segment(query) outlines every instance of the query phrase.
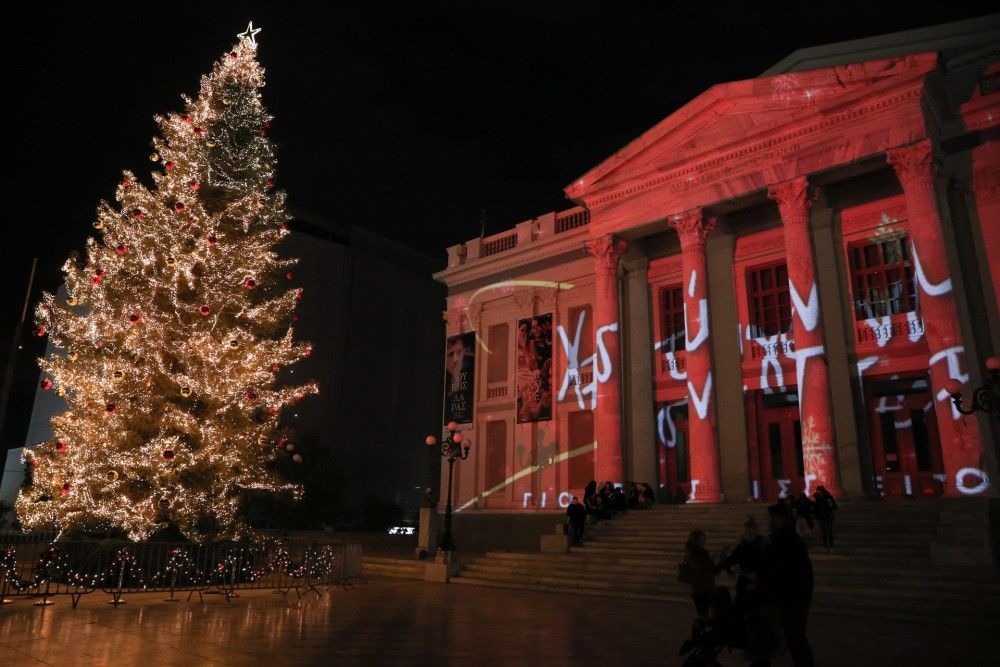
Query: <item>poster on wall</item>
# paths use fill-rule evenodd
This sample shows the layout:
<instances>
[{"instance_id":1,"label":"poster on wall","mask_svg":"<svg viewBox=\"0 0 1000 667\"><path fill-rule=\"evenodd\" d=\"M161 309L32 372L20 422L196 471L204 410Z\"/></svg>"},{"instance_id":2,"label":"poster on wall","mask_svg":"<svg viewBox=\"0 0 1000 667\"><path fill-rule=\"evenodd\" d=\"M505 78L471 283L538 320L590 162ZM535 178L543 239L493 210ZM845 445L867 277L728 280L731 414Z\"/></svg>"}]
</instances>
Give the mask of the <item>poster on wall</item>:
<instances>
[{"instance_id":1,"label":"poster on wall","mask_svg":"<svg viewBox=\"0 0 1000 667\"><path fill-rule=\"evenodd\" d=\"M528 423L552 419L552 392L551 385L552 363L552 313L520 320L518 324L517 351L517 423Z\"/></svg>"},{"instance_id":2,"label":"poster on wall","mask_svg":"<svg viewBox=\"0 0 1000 667\"><path fill-rule=\"evenodd\" d=\"M447 338L446 355L445 403L444 423L454 421L460 424L472 423L475 359L475 331Z\"/></svg>"}]
</instances>

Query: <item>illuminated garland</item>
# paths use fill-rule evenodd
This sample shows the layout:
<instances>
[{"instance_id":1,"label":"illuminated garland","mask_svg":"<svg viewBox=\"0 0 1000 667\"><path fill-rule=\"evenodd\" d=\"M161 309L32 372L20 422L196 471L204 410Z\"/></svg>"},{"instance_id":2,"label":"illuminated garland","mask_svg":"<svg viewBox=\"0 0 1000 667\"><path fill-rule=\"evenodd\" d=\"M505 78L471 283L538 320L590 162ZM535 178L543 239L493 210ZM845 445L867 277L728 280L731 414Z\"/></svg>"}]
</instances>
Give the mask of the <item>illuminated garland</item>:
<instances>
[{"instance_id":1,"label":"illuminated garland","mask_svg":"<svg viewBox=\"0 0 1000 667\"><path fill-rule=\"evenodd\" d=\"M271 122L258 90L265 82L250 31L203 76L198 99L185 98L185 111L156 117L162 135L153 139L154 190L126 171L116 191L117 206L102 201L94 224L101 238L88 238L83 262L71 257L64 265L67 299L46 294L36 310L37 336L48 336L59 351L41 360L43 389L63 395L68 408L50 421L55 438L23 453L31 469L31 485L19 493L15 508L25 529L119 529L136 542L172 524L193 542L241 538L248 530L240 516L247 493L259 491L301 494L300 486L283 481L277 470L285 461L302 459L275 441L282 409L318 391L315 382L293 387L275 385L278 371L312 353L309 344L293 341L293 311L304 292L291 286L293 259L279 259L274 247L287 233L284 192L274 192L275 149L266 135Z\"/></svg>"}]
</instances>

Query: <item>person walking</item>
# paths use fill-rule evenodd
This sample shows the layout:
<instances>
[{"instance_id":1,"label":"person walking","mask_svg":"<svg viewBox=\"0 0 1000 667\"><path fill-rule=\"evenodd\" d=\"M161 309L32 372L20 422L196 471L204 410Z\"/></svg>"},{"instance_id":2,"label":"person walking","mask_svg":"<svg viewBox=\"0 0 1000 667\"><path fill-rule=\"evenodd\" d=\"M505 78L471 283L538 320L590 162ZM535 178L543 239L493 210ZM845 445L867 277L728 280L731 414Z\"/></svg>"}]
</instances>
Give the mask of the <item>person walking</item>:
<instances>
[{"instance_id":1,"label":"person walking","mask_svg":"<svg viewBox=\"0 0 1000 667\"><path fill-rule=\"evenodd\" d=\"M812 667L814 663L812 651L807 639L807 619L811 605L814 581L812 565L805 542L796 531L785 503L778 503L768 508L771 532L768 546L765 551L762 572L764 587L776 606L787 646L796 667Z\"/></svg>"},{"instance_id":2,"label":"person walking","mask_svg":"<svg viewBox=\"0 0 1000 667\"><path fill-rule=\"evenodd\" d=\"M568 517L570 532L574 544L579 545L582 541L587 514L585 507L580 502L577 496L573 496L570 504L567 508L566 513Z\"/></svg>"},{"instance_id":3,"label":"person walking","mask_svg":"<svg viewBox=\"0 0 1000 667\"><path fill-rule=\"evenodd\" d=\"M719 565L729 574L737 573L736 592L734 606L745 628L746 644L750 658L759 661L766 658L774 649L777 643L768 621L762 613L762 607L769 602L760 580L764 562L766 539L761 535L757 521L749 515L744 523L744 532L742 540Z\"/></svg>"},{"instance_id":4,"label":"person walking","mask_svg":"<svg viewBox=\"0 0 1000 667\"><path fill-rule=\"evenodd\" d=\"M690 533L685 546L685 552L684 559L680 566L679 580L691 586L691 596L694 602L698 615L703 618L707 618L715 588L715 580L716 566L707 548L707 536L702 530L695 530Z\"/></svg>"},{"instance_id":5,"label":"person walking","mask_svg":"<svg viewBox=\"0 0 1000 667\"><path fill-rule=\"evenodd\" d=\"M827 553L832 553L834 546L833 523L834 517L834 513L838 507L835 499L824 487L819 485L814 495L814 512L816 519L819 524L821 533L822 544Z\"/></svg>"}]
</instances>

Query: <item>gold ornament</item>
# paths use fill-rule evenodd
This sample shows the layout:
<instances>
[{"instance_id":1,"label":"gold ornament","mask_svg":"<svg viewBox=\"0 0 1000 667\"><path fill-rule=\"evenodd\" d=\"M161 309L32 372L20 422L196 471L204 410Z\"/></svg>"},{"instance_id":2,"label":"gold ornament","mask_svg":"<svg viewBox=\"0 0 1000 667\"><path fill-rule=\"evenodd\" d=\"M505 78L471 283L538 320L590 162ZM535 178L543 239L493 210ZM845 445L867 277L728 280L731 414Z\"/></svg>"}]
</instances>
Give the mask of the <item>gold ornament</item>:
<instances>
[{"instance_id":1,"label":"gold ornament","mask_svg":"<svg viewBox=\"0 0 1000 667\"><path fill-rule=\"evenodd\" d=\"M216 143L212 141L207 141L206 143L207 147L212 148L216 147Z\"/></svg>"},{"instance_id":2,"label":"gold ornament","mask_svg":"<svg viewBox=\"0 0 1000 667\"><path fill-rule=\"evenodd\" d=\"M192 391L190 387L186 385L180 388L180 394L185 397L187 397L191 395Z\"/></svg>"},{"instance_id":3,"label":"gold ornament","mask_svg":"<svg viewBox=\"0 0 1000 667\"><path fill-rule=\"evenodd\" d=\"M261 446L265 446L267 445L269 440L266 435L261 434L258 438L258 444Z\"/></svg>"},{"instance_id":4,"label":"gold ornament","mask_svg":"<svg viewBox=\"0 0 1000 667\"><path fill-rule=\"evenodd\" d=\"M172 267L176 265L176 258L172 256L170 256L166 258L165 262L168 267Z\"/></svg>"},{"instance_id":5,"label":"gold ornament","mask_svg":"<svg viewBox=\"0 0 1000 667\"><path fill-rule=\"evenodd\" d=\"M113 376L114 380L120 380L124 379L125 375L124 371L121 370L117 370L113 372Z\"/></svg>"},{"instance_id":6,"label":"gold ornament","mask_svg":"<svg viewBox=\"0 0 1000 667\"><path fill-rule=\"evenodd\" d=\"M75 306L79 303L78 299L71 295L67 297L66 302L67 306Z\"/></svg>"},{"instance_id":7,"label":"gold ornament","mask_svg":"<svg viewBox=\"0 0 1000 667\"><path fill-rule=\"evenodd\" d=\"M234 349L239 347L239 342L238 340L234 338L229 341L229 346Z\"/></svg>"},{"instance_id":8,"label":"gold ornament","mask_svg":"<svg viewBox=\"0 0 1000 667\"><path fill-rule=\"evenodd\" d=\"M150 156L150 161L155 162L159 160L159 155L155 152L153 152Z\"/></svg>"},{"instance_id":9,"label":"gold ornament","mask_svg":"<svg viewBox=\"0 0 1000 667\"><path fill-rule=\"evenodd\" d=\"M119 473L115 470L110 470L107 474L107 479L112 482L117 480L119 476Z\"/></svg>"},{"instance_id":10,"label":"gold ornament","mask_svg":"<svg viewBox=\"0 0 1000 667\"><path fill-rule=\"evenodd\" d=\"M56 388L56 395L61 397L65 395L66 394L66 390L61 386Z\"/></svg>"},{"instance_id":11,"label":"gold ornament","mask_svg":"<svg viewBox=\"0 0 1000 667\"><path fill-rule=\"evenodd\" d=\"M224 105L229 105L231 104L231 100L228 98L223 98L222 102L223 102Z\"/></svg>"},{"instance_id":12,"label":"gold ornament","mask_svg":"<svg viewBox=\"0 0 1000 667\"><path fill-rule=\"evenodd\" d=\"M103 222L99 220L96 221L92 223L94 228L99 230L104 228Z\"/></svg>"},{"instance_id":13,"label":"gold ornament","mask_svg":"<svg viewBox=\"0 0 1000 667\"><path fill-rule=\"evenodd\" d=\"M71 361L75 361L78 357L78 353L74 351L71 351L67 353L67 358Z\"/></svg>"}]
</instances>

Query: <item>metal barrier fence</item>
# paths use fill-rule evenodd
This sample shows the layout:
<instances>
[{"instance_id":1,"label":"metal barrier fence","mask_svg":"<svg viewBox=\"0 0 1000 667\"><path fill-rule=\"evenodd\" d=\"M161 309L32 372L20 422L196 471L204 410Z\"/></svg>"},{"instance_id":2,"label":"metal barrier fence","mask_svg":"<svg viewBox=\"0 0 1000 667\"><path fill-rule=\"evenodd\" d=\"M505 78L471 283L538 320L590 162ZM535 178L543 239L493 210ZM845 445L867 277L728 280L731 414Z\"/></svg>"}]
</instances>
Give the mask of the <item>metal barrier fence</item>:
<instances>
[{"instance_id":1,"label":"metal barrier fence","mask_svg":"<svg viewBox=\"0 0 1000 667\"><path fill-rule=\"evenodd\" d=\"M260 538L252 542L220 543L201 545L186 543L137 543L115 540L75 540L55 541L52 534L11 533L0 533L0 601L6 603L19 596L41 598L34 604L41 606L52 604L51 597L69 595L75 609L83 595L100 590L112 595L111 604L120 605L126 593L169 591L168 601L180 600L177 594L186 593L189 601L195 593L202 601L205 594L222 594L228 602L241 589L273 589L284 596L293 589L299 597L311 592L321 597L320 587L350 586L361 577L361 545L354 543L323 544L295 538Z\"/></svg>"}]
</instances>

